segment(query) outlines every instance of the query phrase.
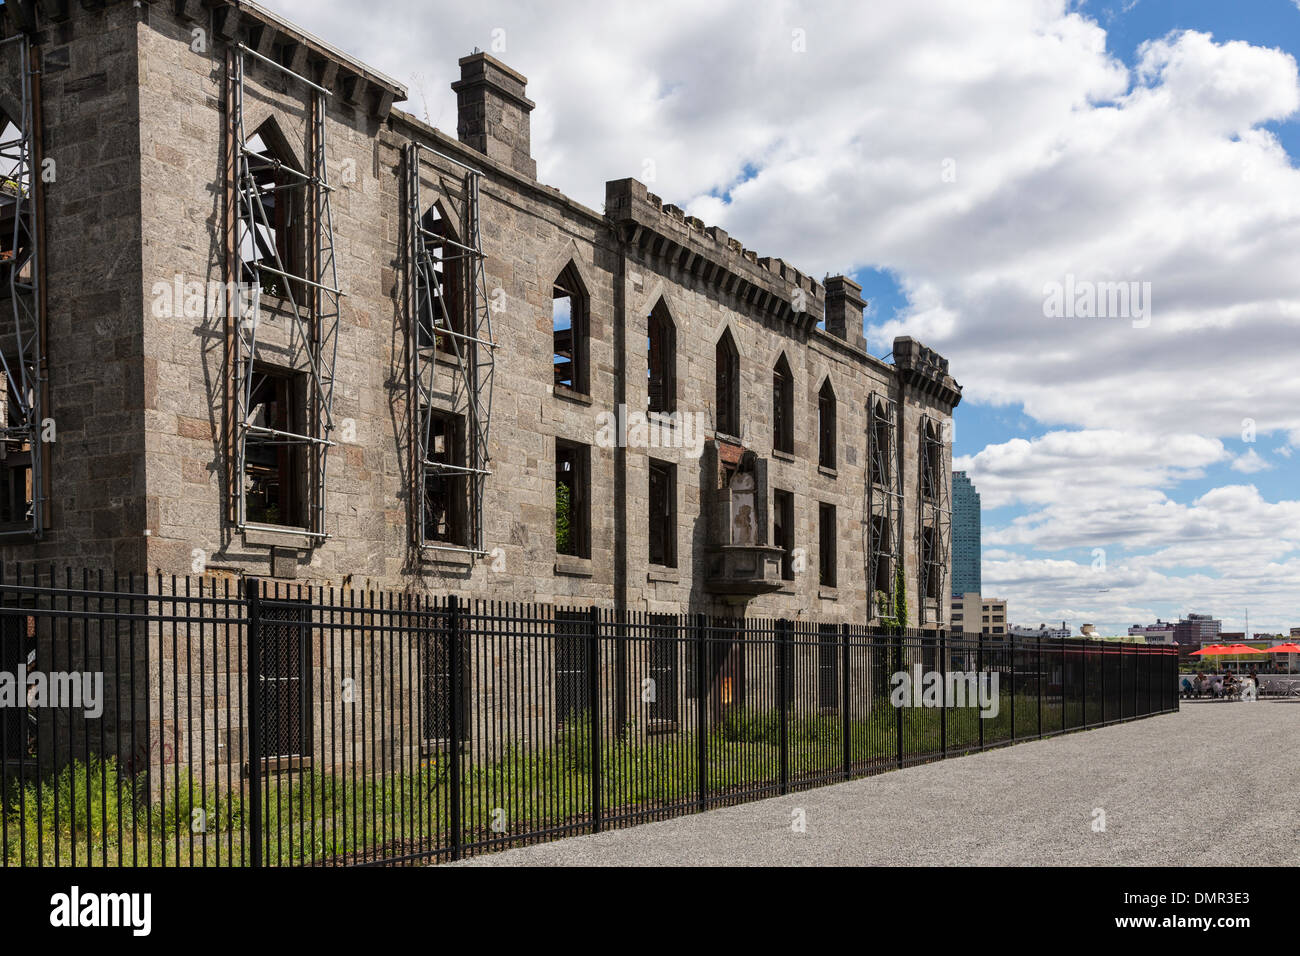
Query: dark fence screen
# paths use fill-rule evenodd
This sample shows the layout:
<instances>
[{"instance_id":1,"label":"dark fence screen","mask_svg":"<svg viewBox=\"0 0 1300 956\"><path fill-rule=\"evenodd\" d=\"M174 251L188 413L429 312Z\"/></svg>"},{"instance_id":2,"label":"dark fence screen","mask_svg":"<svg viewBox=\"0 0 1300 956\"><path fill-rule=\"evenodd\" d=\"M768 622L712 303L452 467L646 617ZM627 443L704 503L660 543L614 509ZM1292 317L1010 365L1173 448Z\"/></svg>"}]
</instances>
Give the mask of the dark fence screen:
<instances>
[{"instance_id":1,"label":"dark fence screen","mask_svg":"<svg viewBox=\"0 0 1300 956\"><path fill-rule=\"evenodd\" d=\"M0 578L0 671L27 674L27 692L0 710L0 859L6 865L335 865L437 861L771 796L1009 743L1177 710L1175 649L1074 640L1012 641L934 631L887 632L855 624L633 613L284 586L250 580L120 579L48 571L29 578Z\"/></svg>"}]
</instances>

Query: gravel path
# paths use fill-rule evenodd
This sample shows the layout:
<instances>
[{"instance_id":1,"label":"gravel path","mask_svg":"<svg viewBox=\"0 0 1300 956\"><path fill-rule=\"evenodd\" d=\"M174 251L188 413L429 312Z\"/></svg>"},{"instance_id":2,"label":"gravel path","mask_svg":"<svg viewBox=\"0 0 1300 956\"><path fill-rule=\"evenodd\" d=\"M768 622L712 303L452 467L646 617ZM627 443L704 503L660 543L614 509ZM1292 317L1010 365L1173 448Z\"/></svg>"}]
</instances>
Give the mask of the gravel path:
<instances>
[{"instance_id":1,"label":"gravel path","mask_svg":"<svg viewBox=\"0 0 1300 956\"><path fill-rule=\"evenodd\" d=\"M949 760L786 796L639 826L478 857L457 865L1068 865L1300 865L1300 704L1264 701L1256 703L1185 703L1182 712ZM1241 850L1227 860L1209 845L1225 843ZM1094 832L1094 810L1105 810L1105 832ZM806 832L792 831L794 811L804 812Z\"/></svg>"}]
</instances>

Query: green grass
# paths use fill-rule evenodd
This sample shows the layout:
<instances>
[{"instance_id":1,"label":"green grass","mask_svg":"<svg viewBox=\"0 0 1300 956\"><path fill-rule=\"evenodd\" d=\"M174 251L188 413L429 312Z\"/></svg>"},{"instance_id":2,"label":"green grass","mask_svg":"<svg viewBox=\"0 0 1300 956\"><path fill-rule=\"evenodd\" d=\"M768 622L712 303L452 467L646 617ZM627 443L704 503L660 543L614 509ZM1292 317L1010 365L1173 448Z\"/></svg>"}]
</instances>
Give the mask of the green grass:
<instances>
[{"instance_id":1,"label":"green grass","mask_svg":"<svg viewBox=\"0 0 1300 956\"><path fill-rule=\"evenodd\" d=\"M247 858L248 794L203 785L184 773L164 772L164 789L149 800L132 801L132 779L111 758L72 763L37 786L32 780L2 795L7 832L5 864L53 865L55 842L59 847L58 862L93 866L110 865L238 865ZM270 776L264 790L263 825L266 863L301 864L370 855L391 856L448 843L450 790L448 758L439 755L418 766L365 775L311 771ZM592 747L589 727L579 720L546 749L510 746L489 762L475 762L473 748L462 769L463 840L507 842L529 831L572 823L585 827L590 812ZM691 731L645 736L634 729L622 738L605 738L600 752L602 804L606 815L689 808L698 796L698 740ZM734 707L710 732L705 745L709 795L741 797L779 783L781 721L777 712ZM998 716L981 721L974 710L910 708L903 711L903 738L907 755L930 756L942 750L944 717L949 752L978 745L981 723L986 746L1006 741L1011 737L1010 695L1002 694ZM791 784L837 777L843 771L843 726L837 714L791 714L787 723ZM897 710L878 701L868 717L849 723L849 753L855 775L887 767L897 761ZM1037 698L1017 695L1015 721L1019 738L1038 733ZM1044 701L1043 732L1061 728L1060 704ZM1070 726L1081 719L1081 704L1070 704ZM143 777L134 779L140 797L147 792Z\"/></svg>"}]
</instances>

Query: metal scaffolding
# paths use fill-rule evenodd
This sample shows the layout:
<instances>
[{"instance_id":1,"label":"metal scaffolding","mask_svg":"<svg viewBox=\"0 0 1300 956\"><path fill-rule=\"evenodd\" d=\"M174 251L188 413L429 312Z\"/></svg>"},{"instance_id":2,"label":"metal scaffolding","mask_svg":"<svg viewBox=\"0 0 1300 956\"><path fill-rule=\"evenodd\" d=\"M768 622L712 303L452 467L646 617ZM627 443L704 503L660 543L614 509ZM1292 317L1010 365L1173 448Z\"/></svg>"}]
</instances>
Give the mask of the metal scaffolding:
<instances>
[{"instance_id":1,"label":"metal scaffolding","mask_svg":"<svg viewBox=\"0 0 1300 956\"><path fill-rule=\"evenodd\" d=\"M944 590L947 586L948 552L951 532L951 512L943 425L925 415L919 424L918 528L919 572L920 624L943 623Z\"/></svg>"},{"instance_id":2,"label":"metal scaffolding","mask_svg":"<svg viewBox=\"0 0 1300 956\"><path fill-rule=\"evenodd\" d=\"M10 299L12 326L3 330L0 360L6 380L0 409L0 536L42 536L46 527L48 446L42 433L48 416L43 248L42 191L39 125L39 72L36 55L24 33L0 41L0 50L17 49L21 82L20 114L0 121L0 223L4 245L0 252L0 266Z\"/></svg>"},{"instance_id":3,"label":"metal scaffolding","mask_svg":"<svg viewBox=\"0 0 1300 956\"><path fill-rule=\"evenodd\" d=\"M479 170L414 141L406 149L409 286L407 333L413 457L411 503L415 511L412 525L416 543L422 550L487 554L483 510L486 479L490 474L489 440L495 349L480 232ZM464 209L458 233L447 222L448 209L433 202L425 209L420 180L425 153L444 161L463 174ZM430 512L434 497L449 490L467 519L460 530L450 521L445 530ZM453 440L443 423L446 411L464 418L463 440ZM444 388L439 383L439 355L449 380Z\"/></svg>"},{"instance_id":4,"label":"metal scaffolding","mask_svg":"<svg viewBox=\"0 0 1300 956\"><path fill-rule=\"evenodd\" d=\"M874 394L869 398L868 415L868 478L866 484L867 503L864 527L869 610L869 618L875 619L892 616L895 612L894 570L901 566L902 514L901 472L896 435L897 403L887 396ZM883 591L883 600L877 595Z\"/></svg>"},{"instance_id":5,"label":"metal scaffolding","mask_svg":"<svg viewBox=\"0 0 1300 956\"><path fill-rule=\"evenodd\" d=\"M342 291L338 286L329 185L325 153L325 106L329 91L240 43L233 55L232 105L238 215L233 281L242 283L234 357L235 524L238 530L255 530L325 539L325 506L328 451L333 445L333 399ZM244 116L245 58L251 58L280 73L304 89L306 115L305 170L297 170L252 147ZM288 354L307 381L301 416L285 428L258 421L253 389L266 378L258 351L258 332L263 320L262 294L269 289L279 296L288 320ZM248 516L248 471L250 460L269 454L299 454L307 461L303 516L307 527L251 522ZM266 240L277 233L273 212L281 215L293 195L301 195L305 230L302 267L295 269L278 242ZM265 178L268 170L274 174L269 185Z\"/></svg>"}]
</instances>

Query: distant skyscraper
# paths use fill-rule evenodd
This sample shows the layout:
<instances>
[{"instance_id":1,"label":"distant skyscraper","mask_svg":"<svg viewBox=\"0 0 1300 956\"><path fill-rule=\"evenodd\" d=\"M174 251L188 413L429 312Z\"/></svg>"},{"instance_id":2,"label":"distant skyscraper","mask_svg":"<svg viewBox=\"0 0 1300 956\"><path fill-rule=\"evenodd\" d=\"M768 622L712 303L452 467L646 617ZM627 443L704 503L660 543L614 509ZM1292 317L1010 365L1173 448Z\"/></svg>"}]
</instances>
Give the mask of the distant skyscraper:
<instances>
[{"instance_id":1,"label":"distant skyscraper","mask_svg":"<svg viewBox=\"0 0 1300 956\"><path fill-rule=\"evenodd\" d=\"M952 545L952 593L962 595L969 593L981 594L981 529L980 496L964 471L954 471L952 483L953 494Z\"/></svg>"}]
</instances>

